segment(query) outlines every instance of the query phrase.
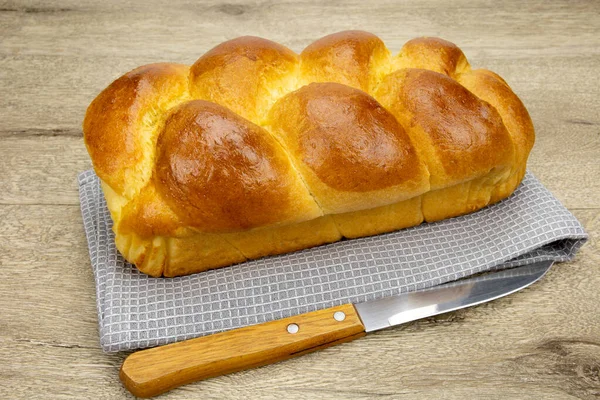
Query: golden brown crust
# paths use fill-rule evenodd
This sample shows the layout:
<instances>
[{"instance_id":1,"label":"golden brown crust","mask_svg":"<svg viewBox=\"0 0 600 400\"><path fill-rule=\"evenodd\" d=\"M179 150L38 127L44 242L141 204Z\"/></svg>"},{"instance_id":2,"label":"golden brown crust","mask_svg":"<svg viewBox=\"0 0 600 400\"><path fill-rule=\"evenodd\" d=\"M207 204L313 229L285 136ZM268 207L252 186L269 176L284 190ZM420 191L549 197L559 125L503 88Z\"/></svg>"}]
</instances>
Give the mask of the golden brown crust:
<instances>
[{"instance_id":1,"label":"golden brown crust","mask_svg":"<svg viewBox=\"0 0 600 400\"><path fill-rule=\"evenodd\" d=\"M340 240L342 236L333 221L330 215L325 216L294 224L223 234L222 237L240 251L240 253L249 259L253 259L266 256L286 253Z\"/></svg>"},{"instance_id":2,"label":"golden brown crust","mask_svg":"<svg viewBox=\"0 0 600 400\"><path fill-rule=\"evenodd\" d=\"M165 265L162 274L168 277L173 277L198 272L230 265L246 261L244 255L221 236L217 234L203 233L179 238L172 237L168 239L166 250L169 256L168 261Z\"/></svg>"},{"instance_id":3,"label":"golden brown crust","mask_svg":"<svg viewBox=\"0 0 600 400\"><path fill-rule=\"evenodd\" d=\"M298 66L298 57L294 52L282 45L262 38L250 36L245 36L222 43L206 53L193 64L190 70L190 90L192 97L217 103L229 108L236 113L256 123L263 117L266 106L271 104L271 92L277 92L281 86L287 85L286 81Z\"/></svg>"},{"instance_id":4,"label":"golden brown crust","mask_svg":"<svg viewBox=\"0 0 600 400\"><path fill-rule=\"evenodd\" d=\"M380 98L404 125L409 127L409 133L413 141L420 144L421 154L427 163L431 176L431 184L434 188L447 186L484 175L494 168L510 166L514 156L513 144L500 116L494 108L474 95L454 80L442 74L422 69L404 69L389 75L380 86Z\"/></svg>"},{"instance_id":5,"label":"golden brown crust","mask_svg":"<svg viewBox=\"0 0 600 400\"><path fill-rule=\"evenodd\" d=\"M403 128L392 115L373 98L362 91L336 83L312 83L289 95L282 102L297 100L297 112L285 119L282 114L276 121L285 123L285 132L280 133L288 148L329 187L340 191L363 192L387 188L416 178L419 173L419 162L415 150Z\"/></svg>"},{"instance_id":6,"label":"golden brown crust","mask_svg":"<svg viewBox=\"0 0 600 400\"><path fill-rule=\"evenodd\" d=\"M160 63L143 66L135 69L116 80L99 94L89 106L83 124L84 139L96 172L100 178L108 183L121 194L126 193L126 185L137 178L132 171L145 159L149 158L149 150L146 146L153 147L152 143L146 143L146 137L151 136L156 125L172 102L187 95L189 66L167 63Z\"/></svg>"},{"instance_id":7,"label":"golden brown crust","mask_svg":"<svg viewBox=\"0 0 600 400\"><path fill-rule=\"evenodd\" d=\"M432 222L462 215L473 212L499 200L492 198L493 191L497 188L500 183L507 179L510 170L502 169L493 169L490 173L481 177L451 186L427 192L423 195L422 204L422 210L425 221ZM506 198L507 194L501 198Z\"/></svg>"},{"instance_id":8,"label":"golden brown crust","mask_svg":"<svg viewBox=\"0 0 600 400\"><path fill-rule=\"evenodd\" d=\"M460 83L480 98L493 106L500 114L514 144L515 156L510 175L504 182L499 182L492 191L491 202L496 202L510 195L520 183L524 175L528 156L534 144L535 138L534 127L528 112L521 101L502 78L491 71L479 69L460 74L457 79Z\"/></svg>"},{"instance_id":9,"label":"golden brown crust","mask_svg":"<svg viewBox=\"0 0 600 400\"><path fill-rule=\"evenodd\" d=\"M379 38L367 32L345 31L322 38L306 48L299 56L282 45L257 37L243 37L223 43L203 55L192 67L175 64L154 64L138 68L115 81L90 104L84 123L84 137L111 213L118 251L145 273L155 276L175 276L202 271L271 254L279 254L341 239L377 234L472 212L509 196L521 181L534 139L533 125L525 107L502 78L488 70L472 70L459 47L436 37L410 40L394 58Z\"/></svg>"},{"instance_id":10,"label":"golden brown crust","mask_svg":"<svg viewBox=\"0 0 600 400\"><path fill-rule=\"evenodd\" d=\"M405 131L395 118L372 97L360 90L336 83L312 83L286 96L273 107L270 119L272 133L281 140L317 201L326 213L348 212L369 208L364 205L385 205L428 191L428 175Z\"/></svg>"},{"instance_id":11,"label":"golden brown crust","mask_svg":"<svg viewBox=\"0 0 600 400\"><path fill-rule=\"evenodd\" d=\"M468 69L469 65L461 49L453 43L436 37L422 37L410 40L405 44L395 60L395 69L411 68L424 69L444 74L453 77L457 72L461 72Z\"/></svg>"},{"instance_id":12,"label":"golden brown crust","mask_svg":"<svg viewBox=\"0 0 600 400\"><path fill-rule=\"evenodd\" d=\"M515 165L519 166L525 163L529 153L533 146L535 139L534 128L528 112L521 101L514 93L502 78L496 74L488 70L478 69L459 75L458 82L477 96L491 105L496 109L502 118L503 122L511 136L514 142L516 155L516 160Z\"/></svg>"},{"instance_id":13,"label":"golden brown crust","mask_svg":"<svg viewBox=\"0 0 600 400\"><path fill-rule=\"evenodd\" d=\"M158 154L156 162L156 181L159 191L173 209L185 223L203 232L223 232L244 230L281 223L288 223L315 218L320 213L314 204L300 208L304 199L296 200L300 196L309 198L303 185L299 184L288 159L274 139L260 127L242 118L225 107L202 100L194 100L181 105L172 113L158 139Z\"/></svg>"},{"instance_id":14,"label":"golden brown crust","mask_svg":"<svg viewBox=\"0 0 600 400\"><path fill-rule=\"evenodd\" d=\"M356 30L335 33L324 37L314 42L305 48L301 54L301 73L303 82L336 82L366 91L375 86L380 77L381 69L389 70L390 65L381 65L389 63L389 52L380 38L370 33Z\"/></svg>"},{"instance_id":15,"label":"golden brown crust","mask_svg":"<svg viewBox=\"0 0 600 400\"><path fill-rule=\"evenodd\" d=\"M141 237L164 236L176 236L181 232L187 229L182 228L185 224L171 209L164 199L157 191L154 182L152 181L140 191L139 195L134 199L126 204L121 210L121 214L119 219L118 230L125 234L129 234L134 233Z\"/></svg>"},{"instance_id":16,"label":"golden brown crust","mask_svg":"<svg viewBox=\"0 0 600 400\"><path fill-rule=\"evenodd\" d=\"M356 238L389 232L417 225L423 222L422 203L422 196L417 196L412 198L392 204L359 211L332 215L333 220L342 236L348 238Z\"/></svg>"}]
</instances>

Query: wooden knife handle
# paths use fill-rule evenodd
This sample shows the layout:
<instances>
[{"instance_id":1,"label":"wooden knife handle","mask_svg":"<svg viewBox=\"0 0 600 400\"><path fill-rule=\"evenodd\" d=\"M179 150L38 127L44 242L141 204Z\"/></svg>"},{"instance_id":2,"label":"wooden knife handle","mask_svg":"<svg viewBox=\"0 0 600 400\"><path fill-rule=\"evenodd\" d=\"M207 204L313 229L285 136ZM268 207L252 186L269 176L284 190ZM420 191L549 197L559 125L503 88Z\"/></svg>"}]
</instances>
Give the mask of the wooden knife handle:
<instances>
[{"instance_id":1,"label":"wooden knife handle","mask_svg":"<svg viewBox=\"0 0 600 400\"><path fill-rule=\"evenodd\" d=\"M120 370L120 377L125 387L134 395L140 397L151 397L188 383L280 361L363 336L365 329L353 305L348 304L283 319L162 346L133 353L126 358Z\"/></svg>"}]
</instances>

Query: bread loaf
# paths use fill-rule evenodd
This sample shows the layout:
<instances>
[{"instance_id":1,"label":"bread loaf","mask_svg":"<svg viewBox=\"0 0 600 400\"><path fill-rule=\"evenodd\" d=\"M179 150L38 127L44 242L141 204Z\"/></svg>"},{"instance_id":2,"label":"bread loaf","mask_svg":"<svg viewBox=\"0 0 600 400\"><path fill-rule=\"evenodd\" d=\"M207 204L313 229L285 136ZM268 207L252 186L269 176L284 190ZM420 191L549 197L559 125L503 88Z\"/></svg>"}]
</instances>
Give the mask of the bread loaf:
<instances>
[{"instance_id":1,"label":"bread loaf","mask_svg":"<svg viewBox=\"0 0 600 400\"><path fill-rule=\"evenodd\" d=\"M277 43L255 37L242 37L220 44L199 58L192 66L164 63L142 66L118 78L94 99L87 111L83 125L84 139L112 216L117 248L126 259L151 276L178 276L340 240L378 234L476 211L511 195L524 176L527 158L534 141L534 130L526 108L502 78L487 69L472 69L458 46L438 38L411 39L394 57L376 35L360 31L345 31L321 38L298 54Z\"/></svg>"}]
</instances>

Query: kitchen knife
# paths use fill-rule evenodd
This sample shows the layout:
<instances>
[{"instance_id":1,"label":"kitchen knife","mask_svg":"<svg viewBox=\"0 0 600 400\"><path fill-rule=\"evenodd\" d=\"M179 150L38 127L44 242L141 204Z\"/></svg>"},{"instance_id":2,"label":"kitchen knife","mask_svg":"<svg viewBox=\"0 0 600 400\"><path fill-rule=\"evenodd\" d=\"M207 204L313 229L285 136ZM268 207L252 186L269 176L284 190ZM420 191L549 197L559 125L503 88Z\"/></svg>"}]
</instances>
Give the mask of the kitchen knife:
<instances>
[{"instance_id":1,"label":"kitchen knife","mask_svg":"<svg viewBox=\"0 0 600 400\"><path fill-rule=\"evenodd\" d=\"M337 344L347 342L360 337L369 332L494 300L525 288L540 279L551 267L553 261L545 261L483 275L438 286L425 290L398 295L356 304L347 304L260 324L237 329L136 352L127 357L120 370L120 377L125 387L134 395L140 397L151 397L188 383L284 360Z\"/></svg>"}]
</instances>

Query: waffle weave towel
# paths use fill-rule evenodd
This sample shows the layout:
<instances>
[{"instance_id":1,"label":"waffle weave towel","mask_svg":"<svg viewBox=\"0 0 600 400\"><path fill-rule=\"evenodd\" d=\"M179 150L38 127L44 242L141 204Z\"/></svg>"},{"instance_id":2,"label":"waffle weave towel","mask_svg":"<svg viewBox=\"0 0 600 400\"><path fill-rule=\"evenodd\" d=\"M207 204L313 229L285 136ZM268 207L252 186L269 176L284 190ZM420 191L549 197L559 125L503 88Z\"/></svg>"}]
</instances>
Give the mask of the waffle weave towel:
<instances>
[{"instance_id":1,"label":"waffle weave towel","mask_svg":"<svg viewBox=\"0 0 600 400\"><path fill-rule=\"evenodd\" d=\"M107 352L145 348L281 318L350 302L359 302L426 288L485 271L522 265L541 260L567 261L571 259L588 237L575 217L531 174L527 174L522 184L510 198L472 214L377 236L343 241L284 255L269 257L233 266L177 278L152 278L141 273L123 259L115 248L111 219L96 175L91 170L79 174L79 187L82 212L96 286L101 346Z\"/></svg>"}]
</instances>

